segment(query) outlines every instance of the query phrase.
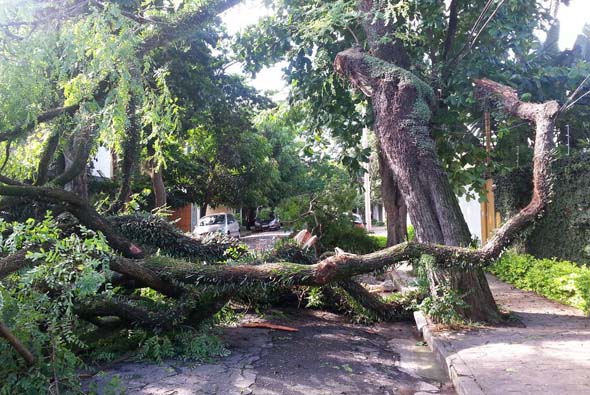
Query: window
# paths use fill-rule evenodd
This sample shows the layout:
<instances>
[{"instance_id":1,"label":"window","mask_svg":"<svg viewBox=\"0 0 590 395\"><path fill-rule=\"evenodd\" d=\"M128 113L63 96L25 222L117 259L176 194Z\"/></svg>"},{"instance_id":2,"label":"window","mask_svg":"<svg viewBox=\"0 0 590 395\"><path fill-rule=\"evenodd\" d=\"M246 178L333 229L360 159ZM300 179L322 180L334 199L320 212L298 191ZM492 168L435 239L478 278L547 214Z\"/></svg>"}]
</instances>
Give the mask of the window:
<instances>
[{"instance_id":1,"label":"window","mask_svg":"<svg viewBox=\"0 0 590 395\"><path fill-rule=\"evenodd\" d=\"M236 221L233 215L229 214L228 213L227 219L228 217L228 224L232 224L236 222Z\"/></svg>"}]
</instances>

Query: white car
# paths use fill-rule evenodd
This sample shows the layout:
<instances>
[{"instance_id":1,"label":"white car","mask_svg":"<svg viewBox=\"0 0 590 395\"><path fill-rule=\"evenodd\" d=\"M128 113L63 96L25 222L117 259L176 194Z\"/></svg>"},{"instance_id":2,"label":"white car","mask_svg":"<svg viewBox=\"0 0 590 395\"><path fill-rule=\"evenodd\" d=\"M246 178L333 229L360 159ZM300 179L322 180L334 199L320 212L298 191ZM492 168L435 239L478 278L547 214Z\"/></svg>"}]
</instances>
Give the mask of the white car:
<instances>
[{"instance_id":1,"label":"white car","mask_svg":"<svg viewBox=\"0 0 590 395\"><path fill-rule=\"evenodd\" d=\"M201 237L206 234L216 232L224 233L232 237L240 238L240 227L238 222L232 214L222 213L218 213L202 217L193 231L193 234L198 237Z\"/></svg>"}]
</instances>

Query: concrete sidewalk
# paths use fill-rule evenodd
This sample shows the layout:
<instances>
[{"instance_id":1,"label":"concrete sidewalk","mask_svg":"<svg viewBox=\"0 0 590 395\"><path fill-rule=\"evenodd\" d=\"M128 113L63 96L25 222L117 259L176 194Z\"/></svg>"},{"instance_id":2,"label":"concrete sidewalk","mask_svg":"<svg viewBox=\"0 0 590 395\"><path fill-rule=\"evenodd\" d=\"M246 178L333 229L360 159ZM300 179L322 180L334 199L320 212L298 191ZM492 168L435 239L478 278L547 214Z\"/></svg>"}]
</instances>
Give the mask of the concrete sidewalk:
<instances>
[{"instance_id":1,"label":"concrete sidewalk","mask_svg":"<svg viewBox=\"0 0 590 395\"><path fill-rule=\"evenodd\" d=\"M581 311L546 299L533 293L522 291L500 281L492 276L488 276L490 286L498 304L518 316L525 327L488 328L462 332L436 332L418 316L417 323L426 340L437 356L447 367L458 394L477 395L505 395L509 394L552 395L575 395L590 394L590 319L585 317Z\"/></svg>"}]
</instances>

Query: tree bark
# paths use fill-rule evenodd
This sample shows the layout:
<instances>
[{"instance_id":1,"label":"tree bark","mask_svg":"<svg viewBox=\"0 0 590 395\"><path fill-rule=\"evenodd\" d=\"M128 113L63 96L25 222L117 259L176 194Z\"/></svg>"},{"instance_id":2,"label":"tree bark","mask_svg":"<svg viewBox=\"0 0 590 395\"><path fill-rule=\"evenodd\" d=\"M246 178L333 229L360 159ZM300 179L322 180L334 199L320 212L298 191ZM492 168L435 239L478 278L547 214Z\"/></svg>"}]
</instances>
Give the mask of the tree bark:
<instances>
[{"instance_id":1,"label":"tree bark","mask_svg":"<svg viewBox=\"0 0 590 395\"><path fill-rule=\"evenodd\" d=\"M381 194L386 214L387 234L387 247L389 247L407 241L407 208L397 184L386 160L382 152L380 147L378 147L379 168L381 179Z\"/></svg>"},{"instance_id":2,"label":"tree bark","mask_svg":"<svg viewBox=\"0 0 590 395\"><path fill-rule=\"evenodd\" d=\"M438 158L434 140L430 132L429 124L434 98L431 88L411 73L392 64L368 55L356 47L339 53L335 61L335 70L371 98L376 121L375 131L386 160L398 184L419 241L454 246L468 246L470 239L470 234L456 198ZM431 282L431 292L436 298L439 282L446 282L461 295L468 307L461 312L466 318L478 321L494 321L500 316L482 269L466 268L443 271L438 269L429 277L438 283Z\"/></svg>"},{"instance_id":3,"label":"tree bark","mask_svg":"<svg viewBox=\"0 0 590 395\"><path fill-rule=\"evenodd\" d=\"M155 160L154 158L149 161L150 173L150 177L152 184L152 188L154 195L155 203L154 207L157 209L165 206L167 202L167 195L162 172ZM153 157L155 153L155 151L152 143L150 142L147 147L149 155Z\"/></svg>"}]
</instances>

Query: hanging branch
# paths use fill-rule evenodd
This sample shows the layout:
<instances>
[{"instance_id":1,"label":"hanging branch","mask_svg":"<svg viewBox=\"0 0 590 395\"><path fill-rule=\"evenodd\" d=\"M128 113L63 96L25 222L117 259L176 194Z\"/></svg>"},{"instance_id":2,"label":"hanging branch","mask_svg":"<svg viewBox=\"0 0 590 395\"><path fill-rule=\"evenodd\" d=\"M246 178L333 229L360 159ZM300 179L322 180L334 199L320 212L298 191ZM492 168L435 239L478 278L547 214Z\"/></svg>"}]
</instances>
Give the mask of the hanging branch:
<instances>
[{"instance_id":1,"label":"hanging branch","mask_svg":"<svg viewBox=\"0 0 590 395\"><path fill-rule=\"evenodd\" d=\"M51 109L37 116L35 123L31 123L19 126L7 131L0 132L0 142L12 140L28 130L30 130L37 124L50 121L60 115L64 114L68 114L72 115L78 110L79 104Z\"/></svg>"},{"instance_id":2,"label":"hanging branch","mask_svg":"<svg viewBox=\"0 0 590 395\"><path fill-rule=\"evenodd\" d=\"M0 195L17 197L22 198L24 197L39 201L61 204L78 219L81 223L89 228L103 233L112 247L126 256L133 258L138 258L143 257L144 253L139 247L123 236L113 228L113 226L92 207L85 202L77 195L60 188L50 187L44 187L25 185L0 185Z\"/></svg>"},{"instance_id":3,"label":"hanging branch","mask_svg":"<svg viewBox=\"0 0 590 395\"><path fill-rule=\"evenodd\" d=\"M23 358L28 366L32 366L35 362L35 358L31 352L20 342L2 322L0 322L0 336L4 337L12 346Z\"/></svg>"}]
</instances>

